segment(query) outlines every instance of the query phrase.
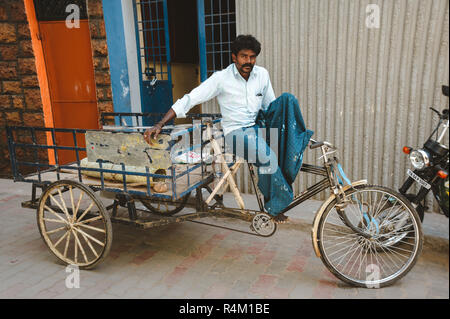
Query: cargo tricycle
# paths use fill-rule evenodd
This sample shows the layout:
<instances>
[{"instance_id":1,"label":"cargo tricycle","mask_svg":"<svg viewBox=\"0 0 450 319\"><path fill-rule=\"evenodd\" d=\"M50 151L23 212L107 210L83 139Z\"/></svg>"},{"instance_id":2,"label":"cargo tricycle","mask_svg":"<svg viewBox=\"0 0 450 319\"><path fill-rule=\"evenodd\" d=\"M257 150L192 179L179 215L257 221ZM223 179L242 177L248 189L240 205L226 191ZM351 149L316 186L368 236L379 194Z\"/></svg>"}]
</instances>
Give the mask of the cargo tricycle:
<instances>
[{"instance_id":1,"label":"cargo tricycle","mask_svg":"<svg viewBox=\"0 0 450 319\"><path fill-rule=\"evenodd\" d=\"M7 126L8 144L15 181L32 183L31 199L22 203L23 207L35 209L39 231L47 247L60 261L86 269L95 268L109 253L113 237L112 222L122 223L146 229L186 221L195 221L204 217L232 217L248 222L248 234L270 238L277 230L277 223L264 209L264 199L257 186L256 168L244 160L226 152L220 125L220 114L198 114L189 116L189 123L181 125L168 124L151 146L143 138L144 131L159 121L164 114L142 113L103 113L101 117L102 130ZM312 174L318 176L319 181L296 196L290 205L284 209L284 213L316 195L328 190L330 194L317 211L311 229L313 251L337 278L352 285L371 288L390 285L404 276L412 269L422 251L423 237L420 220L415 209L404 196L387 187L368 184L367 180L349 181L338 159L336 147L327 141L310 140L309 151L320 151L322 165L302 164L299 175ZM259 209L247 209L235 180L236 171L243 165L247 165ZM230 189L238 207L226 207L223 194Z\"/></svg>"}]
</instances>

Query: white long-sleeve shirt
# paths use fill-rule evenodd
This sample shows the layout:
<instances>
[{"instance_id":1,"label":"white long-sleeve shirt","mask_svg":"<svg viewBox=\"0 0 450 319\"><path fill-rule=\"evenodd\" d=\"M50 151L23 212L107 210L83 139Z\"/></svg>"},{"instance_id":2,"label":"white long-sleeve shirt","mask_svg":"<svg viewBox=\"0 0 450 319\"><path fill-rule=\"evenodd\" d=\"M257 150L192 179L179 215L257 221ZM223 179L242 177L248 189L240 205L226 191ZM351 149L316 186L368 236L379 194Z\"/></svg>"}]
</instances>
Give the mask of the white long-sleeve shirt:
<instances>
[{"instance_id":1,"label":"white long-sleeve shirt","mask_svg":"<svg viewBox=\"0 0 450 319\"><path fill-rule=\"evenodd\" d=\"M187 112L194 106L205 102L216 97L219 104L222 117L221 123L225 135L238 128L251 126L255 124L255 120L259 110L261 109L265 110L275 98L268 71L264 68L255 65L247 82L239 73L234 63L232 63L226 68L213 74L196 88L176 101L172 107L177 117L181 118L185 117Z\"/></svg>"}]
</instances>

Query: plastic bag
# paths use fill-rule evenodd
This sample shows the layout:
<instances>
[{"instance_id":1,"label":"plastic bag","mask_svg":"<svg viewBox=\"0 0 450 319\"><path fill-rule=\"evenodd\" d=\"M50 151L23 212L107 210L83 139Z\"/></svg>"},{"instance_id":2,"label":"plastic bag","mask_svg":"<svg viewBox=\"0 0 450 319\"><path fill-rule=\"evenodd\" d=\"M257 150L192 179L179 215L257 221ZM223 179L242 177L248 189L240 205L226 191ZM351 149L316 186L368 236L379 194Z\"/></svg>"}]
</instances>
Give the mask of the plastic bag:
<instances>
[{"instance_id":1,"label":"plastic bag","mask_svg":"<svg viewBox=\"0 0 450 319\"><path fill-rule=\"evenodd\" d=\"M173 163L184 164L195 164L199 163L202 159L199 153L192 151L188 151L172 157L172 161ZM203 154L203 161L205 162L209 162L212 158L212 156L204 151Z\"/></svg>"}]
</instances>

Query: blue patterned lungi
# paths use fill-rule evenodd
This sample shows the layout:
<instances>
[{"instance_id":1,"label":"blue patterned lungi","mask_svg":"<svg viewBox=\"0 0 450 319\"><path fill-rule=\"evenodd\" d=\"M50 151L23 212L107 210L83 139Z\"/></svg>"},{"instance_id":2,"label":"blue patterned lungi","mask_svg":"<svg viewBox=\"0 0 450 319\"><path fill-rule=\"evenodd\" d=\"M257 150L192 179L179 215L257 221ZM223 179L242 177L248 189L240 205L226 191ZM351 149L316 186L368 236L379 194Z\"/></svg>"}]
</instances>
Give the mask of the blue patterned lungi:
<instances>
[{"instance_id":1,"label":"blue patterned lungi","mask_svg":"<svg viewBox=\"0 0 450 319\"><path fill-rule=\"evenodd\" d=\"M225 140L228 151L233 153L258 167L258 187L264 196L265 208L268 213L274 216L278 214L293 201L293 192L292 185L302 164L303 154L314 131L306 129L297 99L292 94L284 93L270 104L265 111L260 110L253 126L235 130L226 135ZM270 142L270 128L276 128L278 133L278 140ZM272 150L269 145L278 145L276 151Z\"/></svg>"}]
</instances>

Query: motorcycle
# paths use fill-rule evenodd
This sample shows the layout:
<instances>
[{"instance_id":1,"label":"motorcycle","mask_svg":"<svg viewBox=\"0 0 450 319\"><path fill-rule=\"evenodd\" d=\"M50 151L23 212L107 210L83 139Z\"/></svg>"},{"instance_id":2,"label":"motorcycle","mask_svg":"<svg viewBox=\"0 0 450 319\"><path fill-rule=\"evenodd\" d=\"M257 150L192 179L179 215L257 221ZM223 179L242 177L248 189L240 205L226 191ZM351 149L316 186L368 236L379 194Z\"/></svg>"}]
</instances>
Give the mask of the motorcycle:
<instances>
[{"instance_id":1,"label":"motorcycle","mask_svg":"<svg viewBox=\"0 0 450 319\"><path fill-rule=\"evenodd\" d=\"M424 213L428 208L425 204L425 199L430 190L432 191L434 196L438 203L440 208L446 217L449 217L449 179L448 175L449 169L449 150L447 146L442 143L443 140L449 127L449 109L445 109L441 112L431 107L429 108L439 116L439 121L437 126L424 144L422 148L418 149L414 149L408 146L403 146L403 152L408 155L414 170L408 169L407 172L408 177L399 190L413 205L416 209L422 222L424 218ZM415 181L421 186L417 193L408 193L408 191ZM442 86L442 91L445 96L449 97L449 86Z\"/></svg>"}]
</instances>

